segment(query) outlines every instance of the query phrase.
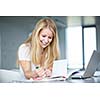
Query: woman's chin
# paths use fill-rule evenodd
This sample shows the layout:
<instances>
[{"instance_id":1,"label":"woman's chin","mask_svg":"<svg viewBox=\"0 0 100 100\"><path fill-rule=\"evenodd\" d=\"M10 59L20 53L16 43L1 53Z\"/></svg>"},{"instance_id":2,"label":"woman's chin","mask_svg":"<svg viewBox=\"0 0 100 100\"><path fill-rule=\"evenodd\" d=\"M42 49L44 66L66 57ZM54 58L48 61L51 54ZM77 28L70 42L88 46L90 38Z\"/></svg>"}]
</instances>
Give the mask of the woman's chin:
<instances>
[{"instance_id":1,"label":"woman's chin","mask_svg":"<svg viewBox=\"0 0 100 100\"><path fill-rule=\"evenodd\" d=\"M46 48L48 46L42 46L42 48Z\"/></svg>"},{"instance_id":2,"label":"woman's chin","mask_svg":"<svg viewBox=\"0 0 100 100\"><path fill-rule=\"evenodd\" d=\"M45 48L49 45L42 45L42 48Z\"/></svg>"}]
</instances>

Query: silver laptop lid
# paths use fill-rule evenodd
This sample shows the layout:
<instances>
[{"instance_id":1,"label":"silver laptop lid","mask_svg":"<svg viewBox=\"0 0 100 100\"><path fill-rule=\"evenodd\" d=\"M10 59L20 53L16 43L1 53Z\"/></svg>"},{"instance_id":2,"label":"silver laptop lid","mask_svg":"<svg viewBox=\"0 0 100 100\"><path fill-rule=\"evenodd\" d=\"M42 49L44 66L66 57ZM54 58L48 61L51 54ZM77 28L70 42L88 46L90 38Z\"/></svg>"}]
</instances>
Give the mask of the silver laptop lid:
<instances>
[{"instance_id":1,"label":"silver laptop lid","mask_svg":"<svg viewBox=\"0 0 100 100\"><path fill-rule=\"evenodd\" d=\"M100 60L100 52L99 52L95 50L94 50L88 64L84 74L83 73L83 77L92 77L94 74L99 64Z\"/></svg>"}]
</instances>

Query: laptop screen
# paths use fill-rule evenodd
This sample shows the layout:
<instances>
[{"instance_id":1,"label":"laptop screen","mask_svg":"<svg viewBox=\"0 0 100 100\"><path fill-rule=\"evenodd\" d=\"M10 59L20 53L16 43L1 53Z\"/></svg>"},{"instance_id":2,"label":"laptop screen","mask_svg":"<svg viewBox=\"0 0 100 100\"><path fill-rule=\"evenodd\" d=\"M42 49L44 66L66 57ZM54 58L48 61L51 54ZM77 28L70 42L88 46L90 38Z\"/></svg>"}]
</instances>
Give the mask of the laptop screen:
<instances>
[{"instance_id":1,"label":"laptop screen","mask_svg":"<svg viewBox=\"0 0 100 100\"><path fill-rule=\"evenodd\" d=\"M88 64L85 72L83 76L86 77L92 77L94 74L96 70L97 69L100 62L100 52L99 52L95 50L94 50Z\"/></svg>"},{"instance_id":2,"label":"laptop screen","mask_svg":"<svg viewBox=\"0 0 100 100\"><path fill-rule=\"evenodd\" d=\"M54 61L53 65L52 76L53 77L62 76L66 77L67 75L67 59L61 59L63 60L58 60Z\"/></svg>"}]
</instances>

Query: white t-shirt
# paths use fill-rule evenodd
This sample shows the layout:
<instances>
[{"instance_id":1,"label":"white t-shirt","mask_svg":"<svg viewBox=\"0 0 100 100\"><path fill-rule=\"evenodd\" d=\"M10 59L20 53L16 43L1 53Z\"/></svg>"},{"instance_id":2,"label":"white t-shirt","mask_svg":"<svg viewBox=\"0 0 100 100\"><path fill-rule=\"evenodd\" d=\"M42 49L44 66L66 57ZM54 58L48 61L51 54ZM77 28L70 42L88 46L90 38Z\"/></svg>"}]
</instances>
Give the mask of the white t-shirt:
<instances>
[{"instance_id":1,"label":"white t-shirt","mask_svg":"<svg viewBox=\"0 0 100 100\"><path fill-rule=\"evenodd\" d=\"M29 44L23 44L19 47L18 52L18 59L20 60L31 61L30 51L31 49L31 45ZM20 64L19 68L20 66L20 70L23 78L25 78L23 70ZM33 70L37 67L33 64L31 65L32 69Z\"/></svg>"}]
</instances>

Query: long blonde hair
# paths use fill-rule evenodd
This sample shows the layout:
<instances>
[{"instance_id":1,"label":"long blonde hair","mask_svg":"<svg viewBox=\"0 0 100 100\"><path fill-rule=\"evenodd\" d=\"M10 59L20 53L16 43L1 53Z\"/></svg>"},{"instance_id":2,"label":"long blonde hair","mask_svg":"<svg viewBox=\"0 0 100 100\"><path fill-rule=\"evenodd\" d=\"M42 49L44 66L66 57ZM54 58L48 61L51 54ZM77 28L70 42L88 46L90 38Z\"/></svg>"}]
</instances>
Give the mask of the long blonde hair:
<instances>
[{"instance_id":1,"label":"long blonde hair","mask_svg":"<svg viewBox=\"0 0 100 100\"><path fill-rule=\"evenodd\" d=\"M58 34L56 25L54 21L50 18L44 18L39 21L38 22L35 27L33 31L32 30L32 35L30 36L29 37L24 43L27 43L25 44L30 43L31 45L31 55L32 63L35 64L40 64L41 56L40 58L41 54L41 46L39 44L39 37L40 31L44 29L45 28L49 28L53 34L53 39L49 46L46 47L44 51L45 53L43 65L44 67L48 67L52 65L54 60L59 59L60 52L59 51L59 47L58 42L59 44L58 38Z\"/></svg>"}]
</instances>

